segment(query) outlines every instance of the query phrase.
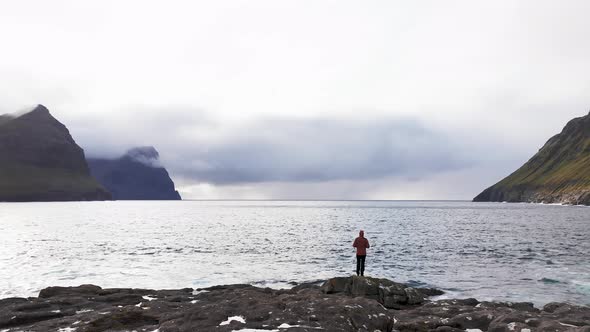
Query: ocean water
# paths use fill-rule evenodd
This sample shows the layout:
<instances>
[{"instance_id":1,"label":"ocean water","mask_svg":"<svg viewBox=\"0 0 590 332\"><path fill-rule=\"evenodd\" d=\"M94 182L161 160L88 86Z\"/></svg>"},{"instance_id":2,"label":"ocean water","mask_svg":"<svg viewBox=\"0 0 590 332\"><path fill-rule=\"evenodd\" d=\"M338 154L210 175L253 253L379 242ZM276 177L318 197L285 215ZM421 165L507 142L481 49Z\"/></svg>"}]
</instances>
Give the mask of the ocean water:
<instances>
[{"instance_id":1,"label":"ocean water","mask_svg":"<svg viewBox=\"0 0 590 332\"><path fill-rule=\"evenodd\" d=\"M90 283L106 287L174 288L195 288L221 284L246 283L277 288L288 287L290 282L302 282L351 275L355 266L355 254L351 245L359 230L363 228L372 246L368 253L366 275L387 278L420 286L438 287L447 291L447 297L475 297L481 300L531 301L538 305L554 301L566 301L578 304L590 304L590 208L521 204L455 202L365 201L200 201L137 202L6 203L0 203L0 298L15 296L36 296L41 288L57 285L63 286Z\"/></svg>"}]
</instances>

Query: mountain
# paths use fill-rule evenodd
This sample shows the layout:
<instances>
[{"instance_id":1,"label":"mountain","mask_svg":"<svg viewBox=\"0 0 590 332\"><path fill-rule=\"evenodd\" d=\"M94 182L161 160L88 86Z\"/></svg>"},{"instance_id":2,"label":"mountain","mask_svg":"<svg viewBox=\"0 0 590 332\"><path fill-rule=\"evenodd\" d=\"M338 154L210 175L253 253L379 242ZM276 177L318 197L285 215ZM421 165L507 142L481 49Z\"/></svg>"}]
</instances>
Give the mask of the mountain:
<instances>
[{"instance_id":1,"label":"mountain","mask_svg":"<svg viewBox=\"0 0 590 332\"><path fill-rule=\"evenodd\" d=\"M101 184L111 192L114 200L181 200L179 193L175 189L174 184L165 168L161 166L159 159L159 154L155 148L151 147L138 147L130 150L120 158L114 159L105 159L89 158L88 161L92 174Z\"/></svg>"},{"instance_id":2,"label":"mountain","mask_svg":"<svg viewBox=\"0 0 590 332\"><path fill-rule=\"evenodd\" d=\"M18 116L12 115L0 115L0 201L67 201L90 200L107 200L111 198L110 194L91 176L85 159L84 152L75 142L66 127L52 116L47 108L42 105L38 105L32 111Z\"/></svg>"},{"instance_id":3,"label":"mountain","mask_svg":"<svg viewBox=\"0 0 590 332\"><path fill-rule=\"evenodd\" d=\"M556 203L590 205L590 113L586 116L573 119L565 127L561 133L553 137L525 164L519 169L495 185L485 190L474 199L474 201L497 201L520 202Z\"/></svg>"}]
</instances>

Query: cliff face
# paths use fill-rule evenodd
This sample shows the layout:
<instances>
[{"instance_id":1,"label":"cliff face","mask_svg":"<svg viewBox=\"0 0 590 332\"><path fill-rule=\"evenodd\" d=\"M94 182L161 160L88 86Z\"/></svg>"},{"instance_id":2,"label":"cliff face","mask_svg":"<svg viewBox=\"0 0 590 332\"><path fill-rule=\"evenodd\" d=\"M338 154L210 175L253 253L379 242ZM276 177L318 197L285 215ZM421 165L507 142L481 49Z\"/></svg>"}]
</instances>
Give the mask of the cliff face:
<instances>
[{"instance_id":1,"label":"cliff face","mask_svg":"<svg viewBox=\"0 0 590 332\"><path fill-rule=\"evenodd\" d=\"M107 200L111 198L110 194L91 177L85 158L83 150L76 144L66 127L52 116L44 106L38 105L34 110L20 116L4 115L0 117L0 201L66 201L89 200Z\"/></svg>"},{"instance_id":2,"label":"cliff face","mask_svg":"<svg viewBox=\"0 0 590 332\"><path fill-rule=\"evenodd\" d=\"M175 189L174 184L165 168L160 165L158 152L152 147L140 147L129 150L124 156L117 159L104 159L90 158L88 161L92 174L101 184L111 192L114 200L181 200L179 193Z\"/></svg>"},{"instance_id":3,"label":"cliff face","mask_svg":"<svg viewBox=\"0 0 590 332\"><path fill-rule=\"evenodd\" d=\"M497 201L578 204L590 205L590 113L586 116L573 119L565 127L561 133L551 138L528 162L515 172L495 185L485 190L474 199L474 201Z\"/></svg>"}]
</instances>

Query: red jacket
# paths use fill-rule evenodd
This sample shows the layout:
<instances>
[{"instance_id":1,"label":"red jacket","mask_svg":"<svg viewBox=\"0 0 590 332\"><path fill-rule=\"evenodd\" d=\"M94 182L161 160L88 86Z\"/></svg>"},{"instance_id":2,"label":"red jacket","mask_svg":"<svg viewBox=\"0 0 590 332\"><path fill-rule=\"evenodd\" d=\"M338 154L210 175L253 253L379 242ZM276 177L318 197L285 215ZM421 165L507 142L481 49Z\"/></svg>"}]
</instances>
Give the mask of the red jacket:
<instances>
[{"instance_id":1,"label":"red jacket","mask_svg":"<svg viewBox=\"0 0 590 332\"><path fill-rule=\"evenodd\" d=\"M361 235L355 239L353 243L353 247L355 247L357 252L356 253L357 256L365 256L366 254L366 248L370 248L369 241Z\"/></svg>"}]
</instances>

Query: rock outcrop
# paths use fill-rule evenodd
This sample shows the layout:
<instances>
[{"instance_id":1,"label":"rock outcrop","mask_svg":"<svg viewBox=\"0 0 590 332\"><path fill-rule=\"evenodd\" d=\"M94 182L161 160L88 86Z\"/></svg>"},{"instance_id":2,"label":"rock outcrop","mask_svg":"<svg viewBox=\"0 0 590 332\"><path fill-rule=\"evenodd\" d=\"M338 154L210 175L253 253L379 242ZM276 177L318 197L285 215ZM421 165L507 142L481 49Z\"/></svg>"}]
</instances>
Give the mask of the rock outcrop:
<instances>
[{"instance_id":1,"label":"rock outcrop","mask_svg":"<svg viewBox=\"0 0 590 332\"><path fill-rule=\"evenodd\" d=\"M565 127L561 133L553 137L525 164L519 169L495 185L485 190L474 199L474 201L518 202L557 203L579 205L590 205L590 113L589 115L571 120Z\"/></svg>"},{"instance_id":2,"label":"rock outcrop","mask_svg":"<svg viewBox=\"0 0 590 332\"><path fill-rule=\"evenodd\" d=\"M90 200L107 200L111 198L110 194L91 176L85 159L84 152L75 142L66 127L51 115L47 108L39 104L34 110L19 116L7 115L0 116L0 201L67 201Z\"/></svg>"},{"instance_id":3,"label":"rock outcrop","mask_svg":"<svg viewBox=\"0 0 590 332\"><path fill-rule=\"evenodd\" d=\"M358 277L330 279L321 286L312 283L299 285L289 290L278 290L242 285L217 286L203 289L156 290L142 289L105 289L91 285L75 287L50 287L41 291L38 298L12 298L0 300L0 331L64 331L73 332L130 331L170 332L207 331L330 331L470 331L519 332L540 331L567 331L590 332L590 308L560 303L551 303L539 310L529 303L506 303L480 302L474 299L429 301L426 297L430 294L441 294L438 290L413 288L387 280ZM382 305L388 297L392 307L398 309L389 309Z\"/></svg>"},{"instance_id":4,"label":"rock outcrop","mask_svg":"<svg viewBox=\"0 0 590 332\"><path fill-rule=\"evenodd\" d=\"M441 291L436 289L426 288L415 288L385 279L379 279L367 277L340 277L330 279L321 286L321 290L327 294L343 294L354 297L363 297L375 300L388 309L402 309L407 307L425 303L429 297L445 294Z\"/></svg>"},{"instance_id":5,"label":"rock outcrop","mask_svg":"<svg viewBox=\"0 0 590 332\"><path fill-rule=\"evenodd\" d=\"M107 159L89 158L88 161L92 175L113 195L113 199L118 200L180 200L181 198L172 181L166 169L160 165L159 154L155 148L151 147L140 147L129 150L123 157L115 159Z\"/></svg>"}]
</instances>

